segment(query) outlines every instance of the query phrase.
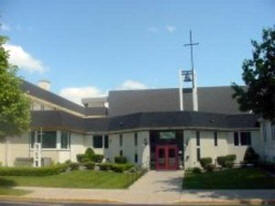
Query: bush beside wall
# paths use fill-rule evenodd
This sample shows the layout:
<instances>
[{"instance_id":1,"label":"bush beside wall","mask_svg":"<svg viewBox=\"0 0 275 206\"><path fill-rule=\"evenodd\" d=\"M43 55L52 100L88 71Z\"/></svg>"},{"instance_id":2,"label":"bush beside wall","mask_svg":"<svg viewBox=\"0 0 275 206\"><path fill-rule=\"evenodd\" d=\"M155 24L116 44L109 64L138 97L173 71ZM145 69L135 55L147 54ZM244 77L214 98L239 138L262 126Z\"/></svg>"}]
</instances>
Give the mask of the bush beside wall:
<instances>
[{"instance_id":1,"label":"bush beside wall","mask_svg":"<svg viewBox=\"0 0 275 206\"><path fill-rule=\"evenodd\" d=\"M114 159L115 163L119 164L123 164L127 163L127 158L123 156L116 156Z\"/></svg>"},{"instance_id":2,"label":"bush beside wall","mask_svg":"<svg viewBox=\"0 0 275 206\"><path fill-rule=\"evenodd\" d=\"M221 156L217 157L217 162L221 167L228 168L232 168L235 160L236 160L236 155L232 154L232 155Z\"/></svg>"}]
</instances>

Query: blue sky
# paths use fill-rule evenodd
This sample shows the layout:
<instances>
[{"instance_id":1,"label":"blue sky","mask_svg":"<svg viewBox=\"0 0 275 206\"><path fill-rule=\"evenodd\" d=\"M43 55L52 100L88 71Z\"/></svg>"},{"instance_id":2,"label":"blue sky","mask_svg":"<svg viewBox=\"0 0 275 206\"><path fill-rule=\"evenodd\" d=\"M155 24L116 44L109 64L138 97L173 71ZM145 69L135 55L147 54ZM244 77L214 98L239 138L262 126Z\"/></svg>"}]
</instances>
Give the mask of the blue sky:
<instances>
[{"instance_id":1,"label":"blue sky","mask_svg":"<svg viewBox=\"0 0 275 206\"><path fill-rule=\"evenodd\" d=\"M41 79L47 79L51 81L53 91L75 101L84 96L91 96L103 94L110 89L127 88L155 88L178 87L178 68L190 69L189 49L182 46L189 40L189 30L193 29L193 39L201 44L195 48L195 65L199 86L205 86L228 85L234 81L241 84L241 67L243 59L251 57L251 39L260 40L262 28L274 26L275 20L275 1L269 0L262 0L224 1L218 0L212 1L140 0L111 1L101 0L56 0L39 1L33 0L1 0L0 10L2 27L1 34L6 35L10 38L7 48L11 49L14 54L13 61L17 62L21 67L19 74L28 80L34 83Z\"/></svg>"}]
</instances>

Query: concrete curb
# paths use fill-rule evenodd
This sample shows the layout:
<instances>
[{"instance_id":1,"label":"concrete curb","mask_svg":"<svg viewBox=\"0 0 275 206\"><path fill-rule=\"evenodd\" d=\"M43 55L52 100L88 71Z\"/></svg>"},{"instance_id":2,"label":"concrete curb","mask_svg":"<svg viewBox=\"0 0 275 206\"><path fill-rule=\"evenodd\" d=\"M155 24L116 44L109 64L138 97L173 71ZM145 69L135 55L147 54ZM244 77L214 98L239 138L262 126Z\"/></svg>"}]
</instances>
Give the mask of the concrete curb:
<instances>
[{"instance_id":1,"label":"concrete curb","mask_svg":"<svg viewBox=\"0 0 275 206\"><path fill-rule=\"evenodd\" d=\"M56 199L50 198L52 199L40 198L32 198L26 197L10 196L0 195L0 201L4 201L18 203L69 203L90 204L94 203L101 204L116 204L121 205L125 204L152 205L178 205L199 206L207 206L211 205L216 206L226 206L231 205L229 206L250 205L275 205L275 199L268 200L256 199L252 199L226 200L228 199L212 200L201 201L195 200L181 201L177 201L162 203L152 204L154 203L132 203L119 201L115 200L93 199Z\"/></svg>"}]
</instances>

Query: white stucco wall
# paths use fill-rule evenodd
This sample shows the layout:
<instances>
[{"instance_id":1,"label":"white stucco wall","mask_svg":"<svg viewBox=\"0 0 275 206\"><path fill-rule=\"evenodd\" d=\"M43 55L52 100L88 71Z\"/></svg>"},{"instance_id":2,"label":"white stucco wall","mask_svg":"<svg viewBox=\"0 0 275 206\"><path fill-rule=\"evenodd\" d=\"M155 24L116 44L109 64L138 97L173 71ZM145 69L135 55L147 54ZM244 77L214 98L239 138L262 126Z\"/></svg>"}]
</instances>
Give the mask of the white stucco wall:
<instances>
[{"instance_id":1,"label":"white stucco wall","mask_svg":"<svg viewBox=\"0 0 275 206\"><path fill-rule=\"evenodd\" d=\"M128 161L132 163L135 163L135 154L139 155L138 156L138 160L137 164L145 168L149 168L150 162L150 158L149 137L149 132L147 131L139 131L138 133L137 131L138 138L137 147L134 140L135 132L122 133L123 135L123 144L124 145L120 146L119 138L120 134L113 134L109 135L109 147L110 148L105 151L106 157L112 161L114 161L114 157L119 156L122 149L123 153L123 156L127 157ZM147 142L147 144L146 145L143 143Z\"/></svg>"},{"instance_id":2,"label":"white stucco wall","mask_svg":"<svg viewBox=\"0 0 275 206\"><path fill-rule=\"evenodd\" d=\"M206 157L211 157L213 161L212 164L217 164L216 160L218 156L223 156L231 154L236 154L236 159L235 163L239 163L243 160L245 152L248 146L244 146L240 145L236 146L234 144L234 132L227 132L219 131L217 132L218 136L217 146L214 145L214 131L200 131L200 146L197 146L196 141L196 132L191 130L184 130L185 146L184 157L185 155L185 168L200 167L200 163L197 160L197 148L201 148L200 149L201 158ZM259 153L261 149L259 135L260 137L259 131L251 131L251 145L255 150L255 151ZM186 145L186 141L188 141L188 145ZM240 134L239 137L240 138Z\"/></svg>"},{"instance_id":3,"label":"white stucco wall","mask_svg":"<svg viewBox=\"0 0 275 206\"><path fill-rule=\"evenodd\" d=\"M0 157L0 162L2 162L2 165L5 166L13 166L16 158L21 157L30 157L29 146L29 138L28 133L27 133L20 136L10 137L6 137L4 141L3 139L0 143L0 150L1 148Z\"/></svg>"},{"instance_id":4,"label":"white stucco wall","mask_svg":"<svg viewBox=\"0 0 275 206\"><path fill-rule=\"evenodd\" d=\"M270 121L264 120L262 120L261 125L261 134L262 150L260 154L262 159L266 161L275 162L275 139L273 135L272 137L272 126L274 129L275 125L272 125Z\"/></svg>"}]
</instances>

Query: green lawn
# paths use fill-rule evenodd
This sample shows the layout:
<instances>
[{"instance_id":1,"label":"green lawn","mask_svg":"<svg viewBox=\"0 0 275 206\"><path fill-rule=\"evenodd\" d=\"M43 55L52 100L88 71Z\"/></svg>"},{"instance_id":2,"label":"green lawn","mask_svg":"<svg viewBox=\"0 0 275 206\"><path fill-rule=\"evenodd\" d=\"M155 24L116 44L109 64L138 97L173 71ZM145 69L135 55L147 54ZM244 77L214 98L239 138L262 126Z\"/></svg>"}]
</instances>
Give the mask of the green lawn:
<instances>
[{"instance_id":1,"label":"green lawn","mask_svg":"<svg viewBox=\"0 0 275 206\"><path fill-rule=\"evenodd\" d=\"M0 177L0 185L9 186L30 186L53 187L76 188L101 188L107 189L122 188L126 188L134 182L138 177L139 179L140 174L136 174L130 173L132 174L110 172L98 171L71 171L73 172L63 173L58 175L46 176L42 177L26 176L5 176Z\"/></svg>"},{"instance_id":2,"label":"green lawn","mask_svg":"<svg viewBox=\"0 0 275 206\"><path fill-rule=\"evenodd\" d=\"M16 196L23 195L29 193L26 191L17 189L13 189L9 187L4 187L0 186L0 195L12 195Z\"/></svg>"},{"instance_id":3,"label":"green lawn","mask_svg":"<svg viewBox=\"0 0 275 206\"><path fill-rule=\"evenodd\" d=\"M189 172L186 173L183 182L183 188L186 189L275 189L275 178L270 176L264 171L259 169L251 168L240 168L238 169L231 169L220 171L203 173L201 174L196 174Z\"/></svg>"}]
</instances>

